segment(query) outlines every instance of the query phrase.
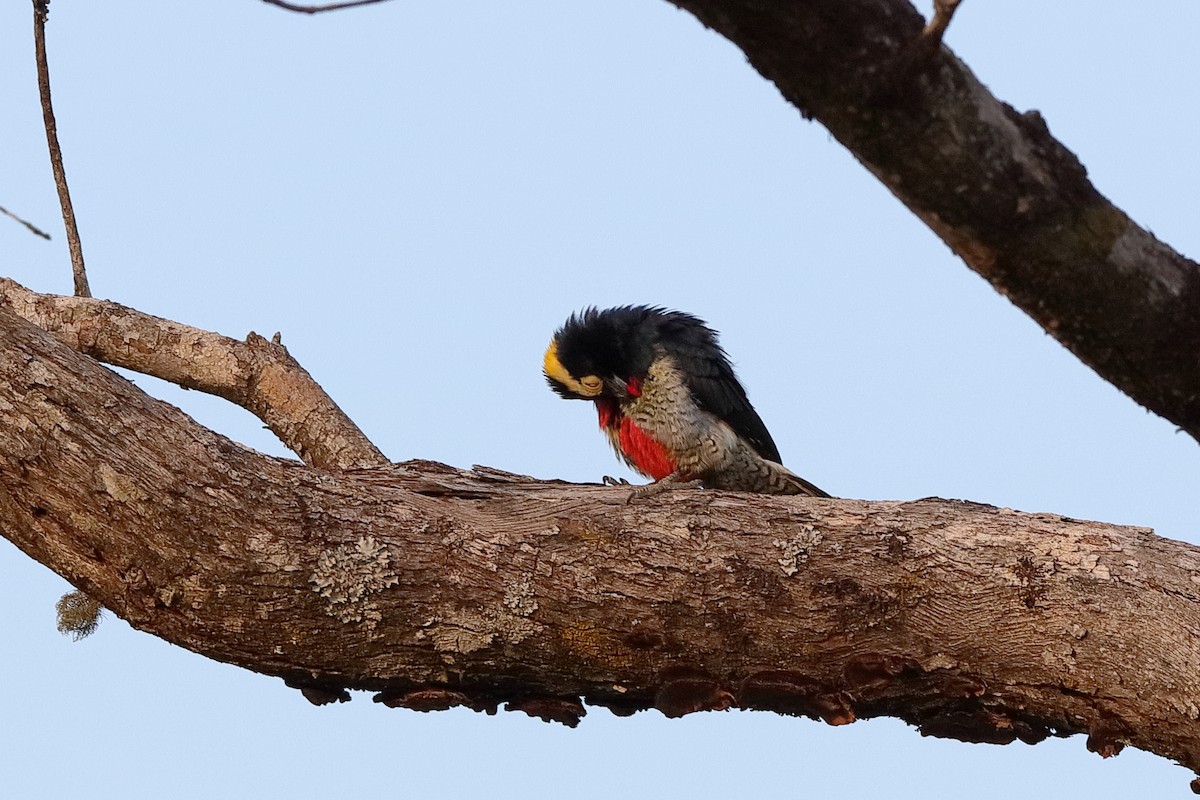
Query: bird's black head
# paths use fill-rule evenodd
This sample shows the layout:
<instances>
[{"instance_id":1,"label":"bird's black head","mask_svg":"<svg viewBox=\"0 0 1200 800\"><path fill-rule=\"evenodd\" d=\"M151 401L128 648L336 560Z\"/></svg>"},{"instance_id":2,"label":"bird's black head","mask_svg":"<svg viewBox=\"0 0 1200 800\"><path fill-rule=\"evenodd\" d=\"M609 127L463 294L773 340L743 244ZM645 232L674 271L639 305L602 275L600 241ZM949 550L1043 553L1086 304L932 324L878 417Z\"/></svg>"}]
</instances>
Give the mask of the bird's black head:
<instances>
[{"instance_id":1,"label":"bird's black head","mask_svg":"<svg viewBox=\"0 0 1200 800\"><path fill-rule=\"evenodd\" d=\"M712 333L699 319L687 314L648 306L622 306L601 310L593 307L572 315L555 334L544 356L544 374L551 388L562 397L572 399L595 399L606 396L624 400L629 397L628 384L631 379L644 377L658 351L657 347L664 339L685 330L702 331L712 337Z\"/></svg>"}]
</instances>

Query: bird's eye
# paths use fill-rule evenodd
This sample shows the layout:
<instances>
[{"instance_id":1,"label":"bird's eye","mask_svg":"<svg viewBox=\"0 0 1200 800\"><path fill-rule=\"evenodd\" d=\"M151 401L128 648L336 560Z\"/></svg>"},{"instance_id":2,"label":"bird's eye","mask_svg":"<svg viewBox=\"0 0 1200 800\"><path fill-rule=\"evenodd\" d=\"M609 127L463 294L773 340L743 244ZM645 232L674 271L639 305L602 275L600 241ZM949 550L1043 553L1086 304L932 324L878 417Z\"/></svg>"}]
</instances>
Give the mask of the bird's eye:
<instances>
[{"instance_id":1,"label":"bird's eye","mask_svg":"<svg viewBox=\"0 0 1200 800\"><path fill-rule=\"evenodd\" d=\"M579 384L585 389L588 394L599 394L602 388L602 380L597 376L591 374L580 379Z\"/></svg>"}]
</instances>

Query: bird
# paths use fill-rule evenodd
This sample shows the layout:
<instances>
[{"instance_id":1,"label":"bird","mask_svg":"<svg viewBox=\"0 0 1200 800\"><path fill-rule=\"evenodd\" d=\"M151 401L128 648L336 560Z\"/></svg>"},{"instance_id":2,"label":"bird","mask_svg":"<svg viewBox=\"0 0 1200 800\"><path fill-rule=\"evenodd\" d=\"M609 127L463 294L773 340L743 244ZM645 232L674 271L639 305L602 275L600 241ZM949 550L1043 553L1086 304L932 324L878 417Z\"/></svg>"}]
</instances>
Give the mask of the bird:
<instances>
[{"instance_id":1,"label":"bird","mask_svg":"<svg viewBox=\"0 0 1200 800\"><path fill-rule=\"evenodd\" d=\"M832 496L783 466L776 444L752 404L714 330L695 315L654 306L627 305L604 309L590 307L572 314L554 334L543 357L543 373L551 389L562 398L593 401L601 427L618 456L635 471L655 482L636 489L630 499L684 486L759 493L827 497Z\"/></svg>"}]
</instances>

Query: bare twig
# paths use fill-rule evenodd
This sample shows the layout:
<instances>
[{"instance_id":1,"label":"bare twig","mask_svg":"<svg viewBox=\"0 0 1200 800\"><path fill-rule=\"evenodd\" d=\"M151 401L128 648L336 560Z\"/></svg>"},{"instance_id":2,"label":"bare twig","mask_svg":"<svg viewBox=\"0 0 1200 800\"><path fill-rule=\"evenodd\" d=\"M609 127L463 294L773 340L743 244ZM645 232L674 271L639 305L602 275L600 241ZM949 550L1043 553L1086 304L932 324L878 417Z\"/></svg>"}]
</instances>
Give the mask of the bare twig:
<instances>
[{"instance_id":1,"label":"bare twig","mask_svg":"<svg viewBox=\"0 0 1200 800\"><path fill-rule=\"evenodd\" d=\"M45 40L45 25L48 15L49 0L33 0L34 16L34 34L39 90L52 168L62 210L72 265L75 295L82 297L92 297L86 274L81 243L65 174L52 105Z\"/></svg>"},{"instance_id":2,"label":"bare twig","mask_svg":"<svg viewBox=\"0 0 1200 800\"><path fill-rule=\"evenodd\" d=\"M354 0L317 6L307 6L290 3L283 0L262 0L267 3L274 6L298 13L313 14L361 6L385 2L387 0Z\"/></svg>"},{"instance_id":3,"label":"bare twig","mask_svg":"<svg viewBox=\"0 0 1200 800\"><path fill-rule=\"evenodd\" d=\"M3 207L0 207L0 214L7 216L21 224L34 234L47 240L51 240L51 236L31 223Z\"/></svg>"},{"instance_id":4,"label":"bare twig","mask_svg":"<svg viewBox=\"0 0 1200 800\"><path fill-rule=\"evenodd\" d=\"M22 317L45 330L67 346L105 362L225 398L258 416L279 439L306 463L327 471L381 466L390 463L285 348L251 332L245 342L153 316L108 301L35 293L8 279L0 277L0 302Z\"/></svg>"}]
</instances>

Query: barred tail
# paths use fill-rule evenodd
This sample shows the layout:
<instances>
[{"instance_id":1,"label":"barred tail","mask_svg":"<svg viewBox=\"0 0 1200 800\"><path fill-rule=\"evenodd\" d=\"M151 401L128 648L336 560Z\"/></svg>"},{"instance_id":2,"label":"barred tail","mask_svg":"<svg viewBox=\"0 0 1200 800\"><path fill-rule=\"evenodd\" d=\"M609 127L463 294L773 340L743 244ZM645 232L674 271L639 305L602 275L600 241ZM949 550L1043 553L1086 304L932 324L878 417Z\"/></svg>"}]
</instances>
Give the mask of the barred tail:
<instances>
[{"instance_id":1,"label":"barred tail","mask_svg":"<svg viewBox=\"0 0 1200 800\"><path fill-rule=\"evenodd\" d=\"M792 472L777 462L763 458L746 446L722 469L700 475L707 488L752 492L765 494L798 495L825 498L832 496L810 482Z\"/></svg>"},{"instance_id":2,"label":"barred tail","mask_svg":"<svg viewBox=\"0 0 1200 800\"><path fill-rule=\"evenodd\" d=\"M805 479L793 473L780 465L776 465L781 474L777 480L781 488L772 492L778 494L801 495L822 498L831 498L832 496Z\"/></svg>"}]
</instances>

